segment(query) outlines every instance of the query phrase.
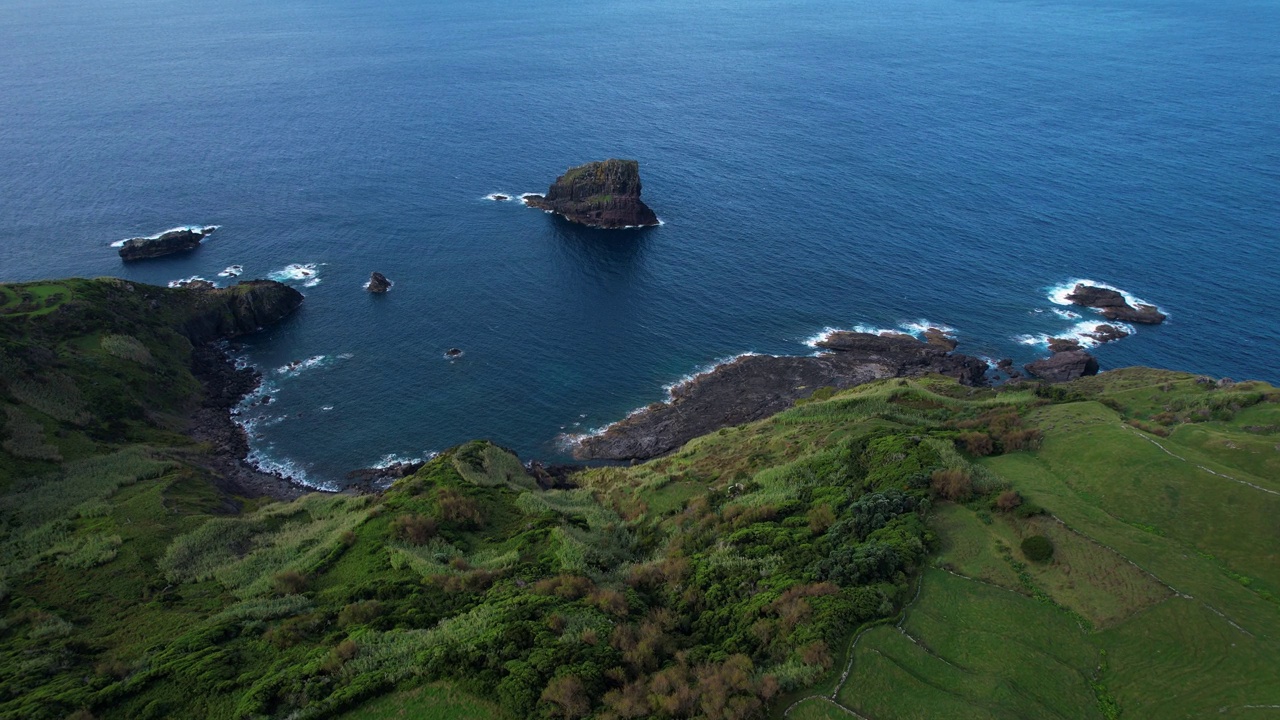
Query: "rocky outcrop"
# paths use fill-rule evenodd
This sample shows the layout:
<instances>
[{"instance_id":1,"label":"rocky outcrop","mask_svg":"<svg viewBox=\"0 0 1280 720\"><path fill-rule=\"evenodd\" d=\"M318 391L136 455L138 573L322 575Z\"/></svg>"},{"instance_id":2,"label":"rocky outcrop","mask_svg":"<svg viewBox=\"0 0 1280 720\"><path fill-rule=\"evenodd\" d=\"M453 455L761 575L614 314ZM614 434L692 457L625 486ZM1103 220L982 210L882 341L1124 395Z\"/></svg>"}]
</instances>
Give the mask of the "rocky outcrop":
<instances>
[{"instance_id":1,"label":"rocky outcrop","mask_svg":"<svg viewBox=\"0 0 1280 720\"><path fill-rule=\"evenodd\" d=\"M925 342L929 344L941 347L948 351L953 350L958 346L958 341L939 328L931 327L925 330L923 334Z\"/></svg>"},{"instance_id":2,"label":"rocky outcrop","mask_svg":"<svg viewBox=\"0 0 1280 720\"><path fill-rule=\"evenodd\" d=\"M653 226L658 224L657 215L640 199L641 185L637 160L608 160L590 163L569 169L552 184L545 196L527 195L523 198L526 205L557 213L571 221L597 228L615 228Z\"/></svg>"},{"instance_id":3,"label":"rocky outcrop","mask_svg":"<svg viewBox=\"0 0 1280 720\"><path fill-rule=\"evenodd\" d=\"M790 407L796 400L807 397L820 387L846 388L879 379L935 373L951 376L968 385L985 385L986 362L908 337L895 337L837 331L818 344L826 353L808 357L746 355L672 389L669 402L656 403L607 428L603 433L579 439L573 453L580 459L643 460L670 452L690 440L723 427L758 420Z\"/></svg>"},{"instance_id":4,"label":"rocky outcrop","mask_svg":"<svg viewBox=\"0 0 1280 720\"><path fill-rule=\"evenodd\" d=\"M1095 327L1092 332L1082 333L1086 336L1100 343L1111 342L1129 336L1130 333L1123 329L1109 324L1100 324Z\"/></svg>"},{"instance_id":5,"label":"rocky outcrop","mask_svg":"<svg viewBox=\"0 0 1280 720\"><path fill-rule=\"evenodd\" d=\"M198 292L190 311L179 329L192 343L197 345L215 340L231 338L251 333L274 324L290 314L299 307L303 299L302 294L287 285L269 280L254 280L240 283L231 287Z\"/></svg>"},{"instance_id":6,"label":"rocky outcrop","mask_svg":"<svg viewBox=\"0 0 1280 720\"><path fill-rule=\"evenodd\" d=\"M391 287L392 283L384 275L375 271L371 273L370 279L364 288L369 292L379 294L386 293Z\"/></svg>"},{"instance_id":7,"label":"rocky outcrop","mask_svg":"<svg viewBox=\"0 0 1280 720\"><path fill-rule=\"evenodd\" d=\"M202 240L216 230L218 226L206 226L202 228L196 227L177 228L151 236L132 238L124 241L118 251L121 258L126 261L131 261L159 257L179 252L190 251L199 246Z\"/></svg>"},{"instance_id":8,"label":"rocky outcrop","mask_svg":"<svg viewBox=\"0 0 1280 720\"><path fill-rule=\"evenodd\" d=\"M1160 324L1167 318L1153 305L1140 304L1136 307L1130 305L1121 293L1111 289L1087 285L1080 283L1065 298L1076 305L1098 309L1105 318L1116 321L1146 324Z\"/></svg>"},{"instance_id":9,"label":"rocky outcrop","mask_svg":"<svg viewBox=\"0 0 1280 720\"><path fill-rule=\"evenodd\" d=\"M1081 350L1082 348L1080 341L1074 338L1059 338L1055 337L1048 340L1048 346L1051 353L1057 353Z\"/></svg>"},{"instance_id":10,"label":"rocky outcrop","mask_svg":"<svg viewBox=\"0 0 1280 720\"><path fill-rule=\"evenodd\" d=\"M1025 371L1034 376L1051 383L1056 383L1069 381L1088 375L1096 375L1099 370L1099 365L1096 359L1085 351L1076 349L1057 352L1050 357L1032 362L1024 366Z\"/></svg>"}]
</instances>

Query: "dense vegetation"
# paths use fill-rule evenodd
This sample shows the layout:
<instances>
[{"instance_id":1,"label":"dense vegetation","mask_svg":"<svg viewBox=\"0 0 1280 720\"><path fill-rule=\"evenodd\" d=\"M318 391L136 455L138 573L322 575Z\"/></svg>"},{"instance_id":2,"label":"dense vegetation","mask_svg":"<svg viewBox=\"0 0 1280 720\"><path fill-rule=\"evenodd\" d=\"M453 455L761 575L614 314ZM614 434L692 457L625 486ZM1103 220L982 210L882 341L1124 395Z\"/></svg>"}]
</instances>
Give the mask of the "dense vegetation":
<instances>
[{"instance_id":1,"label":"dense vegetation","mask_svg":"<svg viewBox=\"0 0 1280 720\"><path fill-rule=\"evenodd\" d=\"M1219 387L1190 375L1135 369L1054 388L971 389L942 378L884 381L837 393L827 389L774 418L701 437L669 457L632 467L601 467L575 475L576 489L541 490L513 454L481 440L454 448L379 495L309 495L289 504L228 495L206 468L204 449L179 432L200 391L187 367L191 346L178 332L187 291L161 291L161 309L117 280L0 287L1 422L0 508L0 718L476 717L745 718L788 713L793 717L1169 717L1280 704L1280 683L1270 666L1280 631L1275 514L1280 508L1280 394L1261 382ZM1043 538L1051 556L1026 563L1026 539Z\"/></svg>"}]
</instances>

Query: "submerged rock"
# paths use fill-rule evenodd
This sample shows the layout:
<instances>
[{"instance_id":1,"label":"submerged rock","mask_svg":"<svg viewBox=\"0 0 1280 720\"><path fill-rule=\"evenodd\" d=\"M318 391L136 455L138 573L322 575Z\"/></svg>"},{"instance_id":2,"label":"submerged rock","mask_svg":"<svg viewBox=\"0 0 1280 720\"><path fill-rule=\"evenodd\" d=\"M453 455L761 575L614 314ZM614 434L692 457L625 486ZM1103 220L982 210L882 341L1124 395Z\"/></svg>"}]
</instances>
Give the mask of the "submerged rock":
<instances>
[{"instance_id":1,"label":"submerged rock","mask_svg":"<svg viewBox=\"0 0 1280 720\"><path fill-rule=\"evenodd\" d=\"M152 236L132 238L125 241L119 248L119 254L122 259L128 261L152 258L195 249L203 239L216 230L218 226L207 226L202 228L193 227L177 228Z\"/></svg>"},{"instance_id":2,"label":"submerged rock","mask_svg":"<svg viewBox=\"0 0 1280 720\"><path fill-rule=\"evenodd\" d=\"M597 228L615 228L653 226L658 224L657 215L640 199L641 185L637 160L608 160L590 163L569 169L552 184L546 195L528 195L523 198L526 205L557 213L571 221Z\"/></svg>"},{"instance_id":3,"label":"submerged rock","mask_svg":"<svg viewBox=\"0 0 1280 720\"><path fill-rule=\"evenodd\" d=\"M581 459L645 459L668 453L692 439L724 427L761 419L787 408L823 387L846 388L880 379L938 373L959 379L961 383L973 386L986 384L987 362L911 338L836 331L817 343L825 352L817 356L743 356L671 389L669 401L652 405L607 428L604 432L579 439L572 454Z\"/></svg>"},{"instance_id":4,"label":"submerged rock","mask_svg":"<svg viewBox=\"0 0 1280 720\"><path fill-rule=\"evenodd\" d=\"M1144 324L1160 324L1167 318L1153 305L1140 304L1135 308L1128 303L1120 292L1106 288L1087 285L1080 283L1065 298L1076 305L1098 309L1105 318L1111 320Z\"/></svg>"},{"instance_id":5,"label":"submerged rock","mask_svg":"<svg viewBox=\"0 0 1280 720\"><path fill-rule=\"evenodd\" d=\"M1035 361L1024 366L1025 371L1034 376L1051 383L1056 383L1069 381L1088 375L1096 375L1099 371L1099 364L1093 356L1081 349L1058 352L1048 358Z\"/></svg>"},{"instance_id":6,"label":"submerged rock","mask_svg":"<svg viewBox=\"0 0 1280 720\"><path fill-rule=\"evenodd\" d=\"M379 294L385 293L391 288L392 284L384 275L375 271L371 273L370 279L365 287L368 292Z\"/></svg>"},{"instance_id":7,"label":"submerged rock","mask_svg":"<svg viewBox=\"0 0 1280 720\"><path fill-rule=\"evenodd\" d=\"M446 358L451 359L455 359L460 357L465 353L459 348L454 347L448 349L444 354Z\"/></svg>"}]
</instances>

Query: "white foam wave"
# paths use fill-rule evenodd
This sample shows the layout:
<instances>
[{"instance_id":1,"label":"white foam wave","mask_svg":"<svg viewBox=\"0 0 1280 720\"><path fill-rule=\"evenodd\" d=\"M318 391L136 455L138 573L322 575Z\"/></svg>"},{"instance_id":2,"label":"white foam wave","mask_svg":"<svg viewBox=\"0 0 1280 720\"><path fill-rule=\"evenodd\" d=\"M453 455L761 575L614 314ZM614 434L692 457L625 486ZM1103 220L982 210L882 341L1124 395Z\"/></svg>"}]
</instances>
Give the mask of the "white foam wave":
<instances>
[{"instance_id":1,"label":"white foam wave","mask_svg":"<svg viewBox=\"0 0 1280 720\"><path fill-rule=\"evenodd\" d=\"M1118 287L1105 283L1089 279L1074 278L1047 288L1047 297L1053 304L1070 306L1075 304L1066 298L1074 289L1077 284L1082 284L1111 290L1120 293L1128 304L1135 308L1140 305L1154 305Z\"/></svg>"},{"instance_id":2,"label":"white foam wave","mask_svg":"<svg viewBox=\"0 0 1280 720\"><path fill-rule=\"evenodd\" d=\"M1092 336L1100 325L1108 324L1131 335L1135 334L1136 330L1132 325L1111 321L1106 322L1090 321L1077 323L1063 331L1050 334L1026 334L1014 336L1013 340L1023 345L1048 347L1051 338L1073 339L1079 342L1083 348L1095 348L1103 343Z\"/></svg>"},{"instance_id":3,"label":"white foam wave","mask_svg":"<svg viewBox=\"0 0 1280 720\"><path fill-rule=\"evenodd\" d=\"M673 382L663 386L669 400L674 399L674 393L681 388L708 374L712 373L722 366L730 364L746 357L761 355L753 351L748 351L732 356L722 358L701 367L692 373L686 375ZM630 414L645 410L640 408Z\"/></svg>"},{"instance_id":4,"label":"white foam wave","mask_svg":"<svg viewBox=\"0 0 1280 720\"><path fill-rule=\"evenodd\" d=\"M1059 317L1069 320L1079 319L1081 315L1073 311L1055 308L1051 311Z\"/></svg>"},{"instance_id":5,"label":"white foam wave","mask_svg":"<svg viewBox=\"0 0 1280 720\"><path fill-rule=\"evenodd\" d=\"M484 196L483 199L491 201L508 201L516 197L514 194L505 192L495 192Z\"/></svg>"},{"instance_id":6,"label":"white foam wave","mask_svg":"<svg viewBox=\"0 0 1280 720\"><path fill-rule=\"evenodd\" d=\"M236 264L238 265L230 265L222 271L217 274L221 277L237 277L243 273L243 266Z\"/></svg>"},{"instance_id":7,"label":"white foam wave","mask_svg":"<svg viewBox=\"0 0 1280 720\"><path fill-rule=\"evenodd\" d=\"M217 284L202 277L197 275L194 275L190 277L182 279L170 281L166 284L170 288L183 288L196 283L208 283L217 288Z\"/></svg>"},{"instance_id":8,"label":"white foam wave","mask_svg":"<svg viewBox=\"0 0 1280 720\"><path fill-rule=\"evenodd\" d=\"M923 337L926 332L930 329L936 329L949 336L954 335L958 332L956 329L945 324L932 322L926 319L919 319L914 321L904 322L898 326L908 334L918 337Z\"/></svg>"},{"instance_id":9,"label":"white foam wave","mask_svg":"<svg viewBox=\"0 0 1280 720\"><path fill-rule=\"evenodd\" d=\"M265 449L255 448L248 453L245 459L248 464L260 472L276 476L294 483L308 488L332 492L336 492L341 489L334 484L318 481L309 477L304 467L292 460L275 458L269 455Z\"/></svg>"},{"instance_id":10,"label":"white foam wave","mask_svg":"<svg viewBox=\"0 0 1280 720\"><path fill-rule=\"evenodd\" d=\"M876 335L899 335L904 334L923 339L926 331L934 327L948 336L954 336L958 330L944 324L932 322L926 319L904 322L894 328L884 328L860 323L847 330L829 326L802 341L803 345L820 350L820 344L828 339L834 334L841 332L851 332Z\"/></svg>"},{"instance_id":11,"label":"white foam wave","mask_svg":"<svg viewBox=\"0 0 1280 720\"><path fill-rule=\"evenodd\" d=\"M142 239L151 240L157 239L167 233L186 230L197 232L205 236L209 235L221 227L218 225L208 225L204 226L192 225L174 227L148 236L141 236ZM109 244L116 248L123 247L129 240L135 238L126 238Z\"/></svg>"},{"instance_id":12,"label":"white foam wave","mask_svg":"<svg viewBox=\"0 0 1280 720\"><path fill-rule=\"evenodd\" d=\"M375 463L369 466L371 469L385 469L396 465L407 464L424 463L438 456L439 452L431 451L421 456L404 456L392 453L387 454L382 457Z\"/></svg>"},{"instance_id":13,"label":"white foam wave","mask_svg":"<svg viewBox=\"0 0 1280 720\"><path fill-rule=\"evenodd\" d=\"M314 263L295 263L268 274L268 278L280 282L301 282L304 287L314 287L321 282L319 267Z\"/></svg>"},{"instance_id":14,"label":"white foam wave","mask_svg":"<svg viewBox=\"0 0 1280 720\"><path fill-rule=\"evenodd\" d=\"M294 376L304 371L327 366L332 364L333 360L327 355L322 354L308 358L304 360L297 360L276 368L274 372L279 375Z\"/></svg>"}]
</instances>

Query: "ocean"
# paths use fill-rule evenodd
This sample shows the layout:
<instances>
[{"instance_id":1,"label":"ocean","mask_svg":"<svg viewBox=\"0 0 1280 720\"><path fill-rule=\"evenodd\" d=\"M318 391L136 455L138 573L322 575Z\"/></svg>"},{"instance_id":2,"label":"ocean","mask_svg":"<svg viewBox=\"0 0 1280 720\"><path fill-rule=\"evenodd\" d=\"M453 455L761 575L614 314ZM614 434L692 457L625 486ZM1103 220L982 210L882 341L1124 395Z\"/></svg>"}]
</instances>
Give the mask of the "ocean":
<instances>
[{"instance_id":1,"label":"ocean","mask_svg":"<svg viewBox=\"0 0 1280 720\"><path fill-rule=\"evenodd\" d=\"M565 436L596 429L666 395L664 387L738 352L808 354L807 341L828 328L948 326L967 353L1026 362L1047 353L1042 341L1097 316L1050 299L1077 278L1107 283L1161 307L1169 321L1095 350L1104 369L1139 364L1278 382L1280 284L1280 6L1269 0L776 0L529 2L397 0L0 0L0 281L110 275L159 284L241 268L241 278L284 278L308 296L297 317L242 344L243 359L261 368L272 403L245 410L257 462L318 486L340 486L349 469L427 455L473 438L489 438L531 459L563 460ZM571 165L611 157L639 159L646 199L665 224L646 230L593 231L488 194L540 192ZM110 243L187 224L221 227L191 254L123 265ZM386 296L370 296L361 287L375 269L396 283Z\"/></svg>"}]
</instances>

